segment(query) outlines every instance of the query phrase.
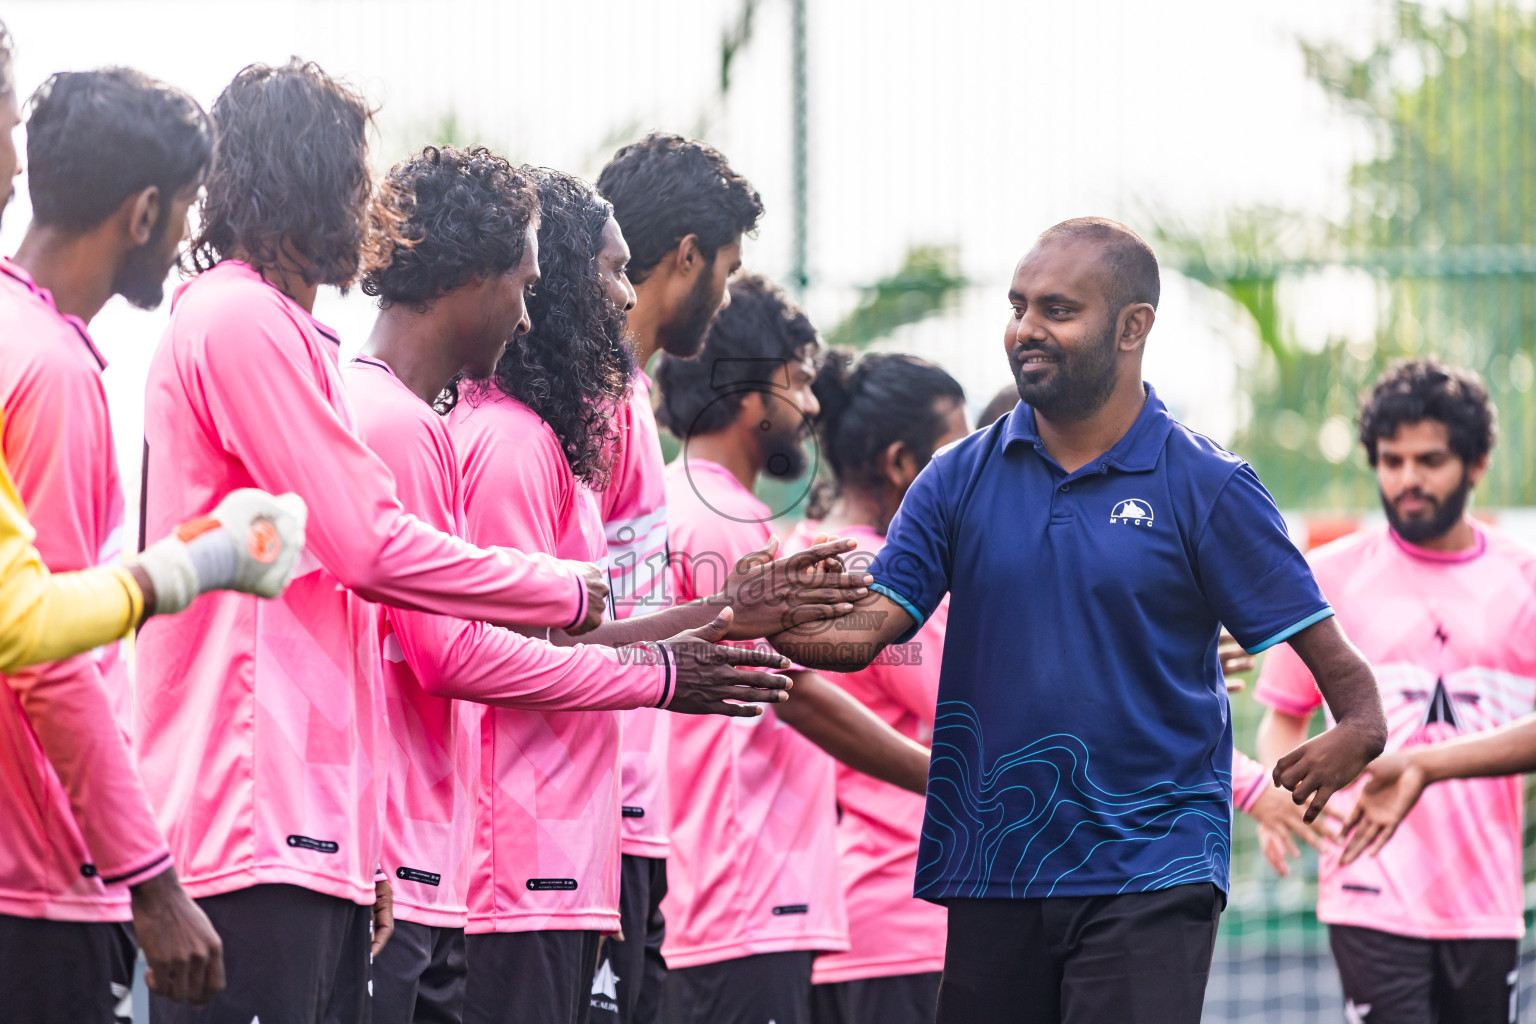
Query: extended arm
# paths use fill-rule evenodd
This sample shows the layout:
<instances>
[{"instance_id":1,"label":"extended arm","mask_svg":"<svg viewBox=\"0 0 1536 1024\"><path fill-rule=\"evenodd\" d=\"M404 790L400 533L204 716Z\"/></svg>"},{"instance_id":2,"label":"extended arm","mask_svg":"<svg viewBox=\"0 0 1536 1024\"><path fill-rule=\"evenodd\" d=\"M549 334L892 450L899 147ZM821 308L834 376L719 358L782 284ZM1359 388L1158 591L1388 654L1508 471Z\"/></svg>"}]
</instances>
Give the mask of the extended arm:
<instances>
[{"instance_id":1,"label":"extended arm","mask_svg":"<svg viewBox=\"0 0 1536 1024\"><path fill-rule=\"evenodd\" d=\"M1340 862L1349 864L1366 851L1374 855L1388 842L1427 786L1450 779L1506 776L1536 770L1536 715L1528 715L1487 732L1393 752L1369 764L1368 779L1345 828L1350 838Z\"/></svg>"},{"instance_id":2,"label":"extended arm","mask_svg":"<svg viewBox=\"0 0 1536 1024\"><path fill-rule=\"evenodd\" d=\"M1273 772L1276 783L1290 790L1296 804L1309 803L1304 818L1309 823L1315 820L1332 794L1353 782L1369 762L1383 751L1387 736L1386 720L1374 677L1366 660L1345 636L1335 617L1330 616L1296 633L1288 641L1312 675L1336 722L1331 729L1278 758Z\"/></svg>"},{"instance_id":3,"label":"extended arm","mask_svg":"<svg viewBox=\"0 0 1536 1024\"><path fill-rule=\"evenodd\" d=\"M796 671L788 673L795 684L788 700L775 706L775 714L835 759L852 769L920 795L925 792L930 755L928 749L900 734L839 687L814 672Z\"/></svg>"},{"instance_id":4,"label":"extended arm","mask_svg":"<svg viewBox=\"0 0 1536 1024\"><path fill-rule=\"evenodd\" d=\"M887 645L898 641L913 629L913 616L893 599L879 592L872 592L854 603L854 611L850 617L828 621L811 621L769 637L769 641L775 648L798 664L814 669L848 672L866 668Z\"/></svg>"}]
</instances>

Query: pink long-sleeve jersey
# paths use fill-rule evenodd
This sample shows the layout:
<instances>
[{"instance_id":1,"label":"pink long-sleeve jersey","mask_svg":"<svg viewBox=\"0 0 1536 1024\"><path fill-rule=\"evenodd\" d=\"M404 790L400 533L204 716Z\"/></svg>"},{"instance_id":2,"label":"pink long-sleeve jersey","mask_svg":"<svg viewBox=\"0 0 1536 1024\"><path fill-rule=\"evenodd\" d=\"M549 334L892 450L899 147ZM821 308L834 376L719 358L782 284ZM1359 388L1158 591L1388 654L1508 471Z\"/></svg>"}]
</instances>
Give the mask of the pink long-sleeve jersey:
<instances>
[{"instance_id":1,"label":"pink long-sleeve jersey","mask_svg":"<svg viewBox=\"0 0 1536 1024\"><path fill-rule=\"evenodd\" d=\"M71 921L119 921L131 918L126 885L149 878L169 866L169 852L150 810L127 743L129 684L120 644L115 643L65 661L8 675L0 708L0 914ZM19 265L0 259L0 407L4 411L3 448L19 494L37 528L36 548L51 571L79 570L119 559L124 511L106 398L99 375L105 364L79 319L60 314L49 295Z\"/></svg>"},{"instance_id":2,"label":"pink long-sleeve jersey","mask_svg":"<svg viewBox=\"0 0 1536 1024\"><path fill-rule=\"evenodd\" d=\"M837 951L848 949L848 927L837 863L834 761L767 709L760 717L673 716L669 766L672 801L672 850L668 866L669 891L663 905L668 927L662 953L670 967L689 967L757 954L792 950ZM718 592L732 564L771 541L770 511L723 466L696 458L674 462L665 472L677 596L684 601Z\"/></svg>"},{"instance_id":3,"label":"pink long-sleeve jersey","mask_svg":"<svg viewBox=\"0 0 1536 1024\"><path fill-rule=\"evenodd\" d=\"M616 414L618 437L608 488L600 495L607 546L607 566L615 620L655 612L671 606L665 465L652 403L652 382L643 370L634 373L629 401ZM635 856L665 858L670 850L669 827L670 808L666 770L669 730L664 712L647 708L624 713L621 758L621 797L623 808L622 853Z\"/></svg>"},{"instance_id":4,"label":"pink long-sleeve jersey","mask_svg":"<svg viewBox=\"0 0 1536 1024\"><path fill-rule=\"evenodd\" d=\"M180 616L151 619L139 636L135 718L144 783L189 892L202 897L265 883L289 883L363 904L372 903L380 854L385 752L377 618L371 600L474 619L564 625L584 615L585 589L572 570L552 559L474 548L403 512L389 471L355 434L355 418L340 375L336 336L246 264L227 260L181 288L147 378L144 519L151 537L210 509L231 489L254 486L276 493L295 491L309 504L306 550L296 578L281 598L269 601L225 591L201 596Z\"/></svg>"},{"instance_id":5,"label":"pink long-sleeve jersey","mask_svg":"<svg viewBox=\"0 0 1536 1024\"><path fill-rule=\"evenodd\" d=\"M1232 782L1233 804L1240 811L1249 812L1268 785L1272 785L1270 773L1264 766L1241 751L1234 749L1233 755Z\"/></svg>"},{"instance_id":6,"label":"pink long-sleeve jersey","mask_svg":"<svg viewBox=\"0 0 1536 1024\"><path fill-rule=\"evenodd\" d=\"M384 688L390 739L382 862L394 885L395 917L427 926L461 928L466 926L470 844L473 827L473 787L479 762L479 709L472 702L532 710L652 708L662 698L666 682L664 665L622 661L612 649L596 646L561 648L480 622L380 606ZM462 474L445 421L400 381L384 361L360 356L343 370L362 436L393 472L400 500L408 511L447 533L465 534Z\"/></svg>"},{"instance_id":7,"label":"pink long-sleeve jersey","mask_svg":"<svg viewBox=\"0 0 1536 1024\"><path fill-rule=\"evenodd\" d=\"M618 711L544 712L486 708L481 711L481 760L470 888L469 933L551 930L617 930L619 922L620 838L619 758L621 718ZM463 467L467 534L475 542L512 545L568 558L601 559L606 547L597 500L572 474L556 435L530 408L494 389L479 389L461 398L450 417L450 430Z\"/></svg>"},{"instance_id":8,"label":"pink long-sleeve jersey","mask_svg":"<svg viewBox=\"0 0 1536 1024\"><path fill-rule=\"evenodd\" d=\"M925 798L836 763L838 867L848 916L849 949L816 958L813 979L817 985L942 970L947 932L947 909L912 896ZM908 643L891 646L869 667L853 673L823 673L895 730L924 745L931 745L948 608L947 598ZM886 539L871 528L854 526L836 529L837 536L857 540L859 547L845 561L854 572L868 567ZM785 542L786 554L811 547L820 529L816 522L802 522Z\"/></svg>"}]
</instances>

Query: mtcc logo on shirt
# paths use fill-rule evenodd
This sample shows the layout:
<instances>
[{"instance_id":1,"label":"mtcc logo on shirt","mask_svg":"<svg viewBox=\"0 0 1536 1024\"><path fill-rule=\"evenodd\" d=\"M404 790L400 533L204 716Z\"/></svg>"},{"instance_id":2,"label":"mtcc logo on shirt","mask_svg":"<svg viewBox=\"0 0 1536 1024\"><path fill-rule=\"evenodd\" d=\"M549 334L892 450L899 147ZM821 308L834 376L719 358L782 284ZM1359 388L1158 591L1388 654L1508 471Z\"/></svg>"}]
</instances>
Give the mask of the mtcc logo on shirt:
<instances>
[{"instance_id":1,"label":"mtcc logo on shirt","mask_svg":"<svg viewBox=\"0 0 1536 1024\"><path fill-rule=\"evenodd\" d=\"M1110 518L1111 523L1144 527L1152 527L1154 519L1154 513L1149 503L1139 499L1126 499L1115 505Z\"/></svg>"}]
</instances>

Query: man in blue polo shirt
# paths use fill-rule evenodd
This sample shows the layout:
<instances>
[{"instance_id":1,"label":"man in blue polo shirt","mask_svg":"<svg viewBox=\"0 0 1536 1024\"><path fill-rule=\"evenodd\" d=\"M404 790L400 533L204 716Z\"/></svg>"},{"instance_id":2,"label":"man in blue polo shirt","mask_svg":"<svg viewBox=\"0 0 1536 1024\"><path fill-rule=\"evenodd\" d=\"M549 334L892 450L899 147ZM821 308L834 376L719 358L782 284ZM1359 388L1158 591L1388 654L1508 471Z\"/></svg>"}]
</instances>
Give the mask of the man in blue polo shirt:
<instances>
[{"instance_id":1,"label":"man in blue polo shirt","mask_svg":"<svg viewBox=\"0 0 1536 1024\"><path fill-rule=\"evenodd\" d=\"M1228 883L1232 736L1217 648L1222 623L1251 652L1286 640L1311 669L1339 725L1280 759L1274 774L1311 819L1383 749L1386 725L1370 667L1345 638L1268 493L1245 462L1173 420L1140 371L1159 293L1158 263L1147 244L1123 225L1097 218L1068 221L1045 232L1014 271L1005 346L1022 401L1008 416L938 453L909 490L871 569L876 581L865 615L831 629L815 623L772 639L779 650L808 667L851 671L914 632L947 592L952 596L915 893L951 908L938 1021L1198 1021L1218 922Z\"/></svg>"}]
</instances>

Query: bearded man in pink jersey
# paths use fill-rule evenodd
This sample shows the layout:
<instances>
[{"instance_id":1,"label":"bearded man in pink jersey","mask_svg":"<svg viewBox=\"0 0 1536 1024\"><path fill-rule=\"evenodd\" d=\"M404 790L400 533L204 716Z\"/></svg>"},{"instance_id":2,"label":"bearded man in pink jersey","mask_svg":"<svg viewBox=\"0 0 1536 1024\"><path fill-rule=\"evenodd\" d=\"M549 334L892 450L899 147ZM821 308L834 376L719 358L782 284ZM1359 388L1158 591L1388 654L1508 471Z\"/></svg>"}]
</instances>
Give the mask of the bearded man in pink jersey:
<instances>
[{"instance_id":1,"label":"bearded man in pink jersey","mask_svg":"<svg viewBox=\"0 0 1536 1024\"><path fill-rule=\"evenodd\" d=\"M847 949L847 927L837 866L833 757L914 793L924 789L928 756L925 747L902 735L815 673L797 672L791 699L752 723L673 721L669 765L673 796L670 888L664 907L668 924L663 953L669 966L662 1019L681 1022L803 1022L809 1019L812 960L816 953ZM680 600L708 592L724 566L772 541L773 513L750 490L760 474L795 480L807 470L803 444L819 406L811 388L819 339L810 321L764 278L749 274L731 282L731 303L717 316L698 359L663 358L658 368L661 422L685 441L682 456L666 470L675 585Z\"/></svg>"},{"instance_id":2,"label":"bearded man in pink jersey","mask_svg":"<svg viewBox=\"0 0 1536 1024\"><path fill-rule=\"evenodd\" d=\"M1438 741L1492 729L1531 712L1536 699L1536 553L1466 514L1469 497L1487 468L1496 433L1494 407L1477 375L1428 359L1405 362L1385 372L1360 409L1360 440L1377 477L1387 522L1326 545L1309 556L1320 586L1378 678L1390 728L1386 759L1412 757ZM1324 851L1320 865L1318 918L1327 923L1350 1019L1375 1024L1513 1020L1519 939L1523 933L1522 838L1523 786L1518 776L1448 782L1427 792L1378 856L1343 863L1338 850ZM1277 648L1263 664L1255 696L1269 708L1258 732L1258 755L1268 763L1303 739L1320 700L1311 675L1289 648ZM1357 802L1362 782L1337 795L1347 812Z\"/></svg>"},{"instance_id":3,"label":"bearded man in pink jersey","mask_svg":"<svg viewBox=\"0 0 1536 1024\"><path fill-rule=\"evenodd\" d=\"M144 782L185 884L224 939L229 985L205 1012L191 1012L153 999L153 1020L317 1022L366 1016L368 959L388 938L390 887L380 872L388 749L375 602L493 623L584 629L600 622L606 591L596 567L508 550L481 550L407 515L397 499L393 474L357 435L355 415L339 370L336 335L311 314L320 285L347 286L358 272L366 206L372 189L365 146L370 113L362 98L313 65L294 61L280 67L253 65L240 73L212 107L219 140L192 255L199 274L179 291L147 381L144 520L152 535L206 508L233 486L297 492L309 504L308 553L284 598L262 605L239 595L204 596L179 618L152 621L139 636L135 717Z\"/></svg>"},{"instance_id":4,"label":"bearded man in pink jersey","mask_svg":"<svg viewBox=\"0 0 1536 1024\"><path fill-rule=\"evenodd\" d=\"M604 481L612 448L611 411L626 400L631 366L623 335L625 312L634 299L625 271L630 253L607 205L585 181L543 169L536 176L541 210L536 243L541 281L527 308L533 329L512 339L489 379L460 381L449 422L464 470L468 531L472 539L572 557L600 558L608 548L592 486ZM599 936L618 927L621 805L619 799L620 718L616 712L544 713L487 708L480 714L482 765L476 834L485 838L476 850L471 876L466 1021L579 1020L585 1016ZM708 625L710 636L760 637L782 619L786 604L821 617L846 612L864 585L862 574L824 574L813 569L823 558L852 546L839 541L785 562L748 561L731 573L711 599L605 624L582 638L585 642L621 645L660 639ZM759 709L732 705L690 708L678 703L671 710L715 710L731 716L755 716ZM744 659L741 663L782 667L778 659ZM763 699L756 689L741 684L743 699ZM735 618L717 616L723 606L733 607Z\"/></svg>"},{"instance_id":5,"label":"bearded man in pink jersey","mask_svg":"<svg viewBox=\"0 0 1536 1024\"><path fill-rule=\"evenodd\" d=\"M467 968L464 931L481 715L466 702L529 711L609 711L661 705L681 712L726 711L730 700L771 700L779 695L772 676L732 669L731 664L777 665L764 653L710 645L721 622L663 641L653 649L565 648L479 623L389 608L382 629L392 749L383 860L395 888L395 932L372 966L373 1020L379 1024L461 1020ZM464 530L463 483L450 435L431 405L457 372L477 379L492 374L509 338L528 332L527 296L540 278L537 234L541 206L533 177L487 151L428 148L391 169L373 205L372 220L400 224L401 240L368 249L362 288L380 299L381 313L362 352L345 371L364 437L391 468L407 510L449 533ZM572 237L582 239L581 263L598 267L595 282L614 286L622 305L625 251L606 207L585 185L566 178L564 193L584 202L551 202L543 218L554 236L557 261Z\"/></svg>"}]
</instances>

